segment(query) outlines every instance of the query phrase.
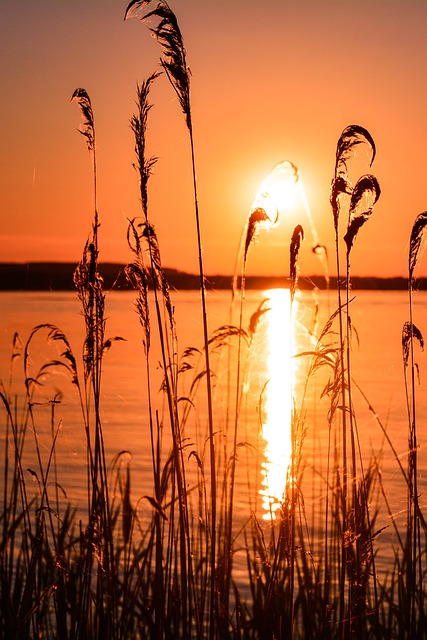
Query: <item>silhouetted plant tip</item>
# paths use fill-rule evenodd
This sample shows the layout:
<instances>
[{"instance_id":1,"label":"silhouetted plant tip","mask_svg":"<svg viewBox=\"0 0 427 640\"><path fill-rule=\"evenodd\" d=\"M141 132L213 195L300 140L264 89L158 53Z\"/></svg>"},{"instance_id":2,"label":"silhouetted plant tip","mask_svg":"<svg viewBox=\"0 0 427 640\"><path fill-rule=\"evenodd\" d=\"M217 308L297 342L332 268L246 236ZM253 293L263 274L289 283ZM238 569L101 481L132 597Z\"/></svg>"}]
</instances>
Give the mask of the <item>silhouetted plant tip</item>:
<instances>
[{"instance_id":1,"label":"silhouetted plant tip","mask_svg":"<svg viewBox=\"0 0 427 640\"><path fill-rule=\"evenodd\" d=\"M163 49L163 57L161 63L178 97L181 107L186 118L186 122L189 129L192 127L191 119L190 100L190 72L186 62L186 53L181 32L178 23L177 18L166 1L160 0L157 4L156 8L139 18L144 21L154 17L159 19L157 26L150 29L159 42ZM145 7L149 3L137 1L129 4L125 13L125 19L135 12L137 16L141 8Z\"/></svg>"},{"instance_id":2,"label":"silhouetted plant tip","mask_svg":"<svg viewBox=\"0 0 427 640\"><path fill-rule=\"evenodd\" d=\"M244 251L244 260L246 261L249 248L254 240L257 232L262 224L270 222L270 219L264 209L260 208L256 208L250 215L248 220Z\"/></svg>"},{"instance_id":3,"label":"silhouetted plant tip","mask_svg":"<svg viewBox=\"0 0 427 640\"><path fill-rule=\"evenodd\" d=\"M342 197L346 195L351 195L351 186L346 179L339 175L333 179L331 186L330 198L331 208L332 206L334 224L335 232L338 233L339 217L340 219Z\"/></svg>"},{"instance_id":4,"label":"silhouetted plant tip","mask_svg":"<svg viewBox=\"0 0 427 640\"><path fill-rule=\"evenodd\" d=\"M331 187L331 191L330 200L333 211L334 225L336 233L338 232L338 223L342 206L342 195L349 195L353 193L353 187L349 179L348 170L349 162L353 158L360 145L364 144L368 146L367 157L369 161L369 167L373 163L376 153L376 149L374 141L370 133L364 128L358 125L350 125L343 130L337 144L334 177Z\"/></svg>"},{"instance_id":5,"label":"silhouetted plant tip","mask_svg":"<svg viewBox=\"0 0 427 640\"><path fill-rule=\"evenodd\" d=\"M86 139L89 152L93 152L95 147L95 139L94 120L91 102L88 94L85 89L79 88L74 91L71 100L77 102L82 113L83 121L80 132Z\"/></svg>"},{"instance_id":6,"label":"silhouetted plant tip","mask_svg":"<svg viewBox=\"0 0 427 640\"><path fill-rule=\"evenodd\" d=\"M402 348L404 367L408 367L409 360L410 354L410 349L412 340L415 339L419 344L421 350L424 350L424 341L423 336L421 332L417 326L410 322L405 322L403 327L402 334Z\"/></svg>"},{"instance_id":7,"label":"silhouetted plant tip","mask_svg":"<svg viewBox=\"0 0 427 640\"><path fill-rule=\"evenodd\" d=\"M380 195L380 188L377 179L372 175L366 175L359 179L354 188L351 194L350 209L350 218L347 231L344 237L348 253L350 252L357 234L359 230L370 217L372 213L373 207L377 201Z\"/></svg>"},{"instance_id":8,"label":"silhouetted plant tip","mask_svg":"<svg viewBox=\"0 0 427 640\"><path fill-rule=\"evenodd\" d=\"M373 138L367 129L359 125L350 125L343 130L337 144L335 170L335 177L342 176L346 177L348 173L348 163L350 159L354 154L357 147L363 143L367 143L369 151L369 165L372 166L376 153L376 147Z\"/></svg>"},{"instance_id":9,"label":"silhouetted plant tip","mask_svg":"<svg viewBox=\"0 0 427 640\"><path fill-rule=\"evenodd\" d=\"M413 226L410 238L409 261L409 279L412 286L413 283L414 271L418 261L420 252L425 234L425 230L427 223L427 212L423 212L417 216Z\"/></svg>"},{"instance_id":10,"label":"silhouetted plant tip","mask_svg":"<svg viewBox=\"0 0 427 640\"><path fill-rule=\"evenodd\" d=\"M294 230L292 236L290 246L290 285L291 301L293 301L295 295L297 284L297 266L298 256L300 248L301 242L304 237L304 233L303 229L301 225L297 225Z\"/></svg>"},{"instance_id":11,"label":"silhouetted plant tip","mask_svg":"<svg viewBox=\"0 0 427 640\"><path fill-rule=\"evenodd\" d=\"M152 106L148 101L149 94L152 84L160 74L158 73L153 73L141 85L137 85L137 103L138 111L131 119L130 123L135 139L135 150L137 161L135 168L138 170L140 179L140 195L142 207L145 216L147 215L148 199L148 182L154 166L157 161L157 157L146 158L146 142L147 124L148 116Z\"/></svg>"}]
</instances>

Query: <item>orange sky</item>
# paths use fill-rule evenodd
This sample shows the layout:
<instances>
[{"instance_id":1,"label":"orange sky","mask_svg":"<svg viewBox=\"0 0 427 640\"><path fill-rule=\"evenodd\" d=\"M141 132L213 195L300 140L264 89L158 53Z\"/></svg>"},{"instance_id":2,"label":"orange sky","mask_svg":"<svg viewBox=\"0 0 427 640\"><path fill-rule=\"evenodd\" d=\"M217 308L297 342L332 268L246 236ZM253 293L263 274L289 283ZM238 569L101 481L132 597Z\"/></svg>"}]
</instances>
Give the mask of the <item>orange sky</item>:
<instances>
[{"instance_id":1,"label":"orange sky","mask_svg":"<svg viewBox=\"0 0 427 640\"><path fill-rule=\"evenodd\" d=\"M383 190L371 220L360 231L353 253L353 273L360 275L406 275L408 241L414 218L427 207L425 150L427 146L427 2L411 0L272 0L262 3L251 0L169 0L182 28L192 77L192 99L205 267L206 273L232 273L243 224L259 184L277 162L288 159L299 167L320 238L333 251L333 224L328 199L338 136L347 124L359 124L370 130L378 148L373 170ZM160 49L142 23L123 19L126 0L38 0L3 0L0 5L1 122L2 126L0 162L0 261L79 260L92 221L92 203L90 161L83 138L76 131L80 121L77 105L69 103L75 87L84 87L91 97L95 114L99 176L100 260L127 262L126 220L140 213L130 120L134 107L136 85L158 67ZM178 102L166 78L159 78L152 92L153 107L149 124L149 151L160 158L150 185L150 216L157 229L164 265L197 272L197 255L188 136ZM289 238L296 223L306 224L302 210L283 219L277 231L261 236L249 259L250 272L287 274ZM321 272L321 267L311 255L309 237L301 256L302 274Z\"/></svg>"}]
</instances>

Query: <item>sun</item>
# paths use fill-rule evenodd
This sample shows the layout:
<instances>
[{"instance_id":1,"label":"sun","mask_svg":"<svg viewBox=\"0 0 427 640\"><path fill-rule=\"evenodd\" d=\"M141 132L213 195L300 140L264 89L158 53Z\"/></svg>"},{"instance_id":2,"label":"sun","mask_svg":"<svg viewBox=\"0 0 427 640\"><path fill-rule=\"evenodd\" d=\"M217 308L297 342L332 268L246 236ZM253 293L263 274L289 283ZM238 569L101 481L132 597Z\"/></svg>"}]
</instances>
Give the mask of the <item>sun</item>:
<instances>
[{"instance_id":1,"label":"sun","mask_svg":"<svg viewBox=\"0 0 427 640\"><path fill-rule=\"evenodd\" d=\"M279 220L279 216L293 207L298 197L298 190L299 176L297 167L292 163L288 161L284 161L277 164L264 180L261 185L256 195L251 207L251 212L260 209L264 210L267 215L271 225L276 224Z\"/></svg>"}]
</instances>

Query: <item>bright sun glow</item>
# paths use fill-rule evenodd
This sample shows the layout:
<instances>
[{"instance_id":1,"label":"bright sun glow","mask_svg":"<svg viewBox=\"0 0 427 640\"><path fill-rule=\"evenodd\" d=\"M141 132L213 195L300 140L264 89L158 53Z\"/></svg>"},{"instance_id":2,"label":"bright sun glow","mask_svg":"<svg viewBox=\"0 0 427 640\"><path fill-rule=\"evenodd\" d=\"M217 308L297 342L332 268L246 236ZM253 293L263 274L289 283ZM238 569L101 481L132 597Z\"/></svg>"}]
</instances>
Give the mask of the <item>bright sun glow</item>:
<instances>
[{"instance_id":1,"label":"bright sun glow","mask_svg":"<svg viewBox=\"0 0 427 640\"><path fill-rule=\"evenodd\" d=\"M262 429L262 435L265 441L265 458L262 469L262 487L260 491L263 501L264 519L275 518L275 512L280 506L285 491L289 465L291 461L292 446L291 441L292 396L293 398L294 381L292 356L293 352L293 334L291 313L290 292L286 289L276 289L267 292L270 310L267 315L267 373L269 380L265 389L264 402L264 417ZM296 302L293 303L292 316L295 312Z\"/></svg>"},{"instance_id":2,"label":"bright sun glow","mask_svg":"<svg viewBox=\"0 0 427 640\"><path fill-rule=\"evenodd\" d=\"M261 207L265 212L273 225L277 222L280 214L291 208L295 203L298 197L298 188L299 178L297 169L291 162L285 161L276 165L262 183L254 200L251 207L251 212Z\"/></svg>"}]
</instances>

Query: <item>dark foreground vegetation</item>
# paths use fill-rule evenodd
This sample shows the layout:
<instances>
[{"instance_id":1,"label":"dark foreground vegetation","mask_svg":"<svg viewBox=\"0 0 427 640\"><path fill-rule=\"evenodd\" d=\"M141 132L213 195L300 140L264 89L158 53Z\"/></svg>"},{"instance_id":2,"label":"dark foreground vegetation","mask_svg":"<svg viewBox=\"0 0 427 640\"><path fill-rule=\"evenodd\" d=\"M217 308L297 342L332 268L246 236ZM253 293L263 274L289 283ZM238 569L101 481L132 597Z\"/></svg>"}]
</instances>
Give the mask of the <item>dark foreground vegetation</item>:
<instances>
[{"instance_id":1,"label":"dark foreground vegetation","mask_svg":"<svg viewBox=\"0 0 427 640\"><path fill-rule=\"evenodd\" d=\"M76 356L61 329L48 324L35 327L23 346L15 335L10 368L1 381L3 471L0 560L0 633L2 638L116 639L121 638L226 638L247 639L312 638L426 638L426 569L427 531L418 493L417 357L424 336L413 321L414 276L427 222L426 212L416 218L410 240L408 264L408 320L402 329L402 364L407 402L408 451L405 460L396 454L395 464L406 491L406 515L403 530L389 517L394 536L389 567L384 573L376 568L376 553L382 537L377 518L380 505L389 510L389 497L382 481L380 459L367 464L359 443L351 362L351 283L350 260L360 229L369 220L381 190L371 170L377 149L369 132L356 124L345 128L338 141L330 201L336 241L336 307L321 329L311 329L311 348L296 356L306 363L306 382L301 396L294 399L291 419L293 450L279 507L268 523L260 521L256 509L258 488L246 486L248 508L245 520L236 519L236 477L253 446L245 440L247 373L259 321L268 310L262 304L246 328L242 323L247 260L256 233L274 223L267 206L251 208L245 229L240 267L233 284L233 310L237 320L208 334L205 294L207 284L203 267L188 70L182 37L175 15L164 0L152 8L150 0L132 0L125 15L147 21L162 48L161 66L177 94L190 138L199 260L203 346L177 354L174 311L167 271L162 270L159 243L147 209L149 177L155 161L145 155L150 87L159 74L153 74L138 87L137 112L132 118L142 215L128 223L129 262L123 271L134 292L141 329L141 358L146 362L146 416L134 429L143 430L151 454L152 493L135 496L130 484L137 485L129 464L118 464L128 452L118 451L114 461L107 460L102 408L103 361L114 340L107 338L106 294L99 263L95 125L91 102L85 89L77 89L73 96L83 115L82 129L93 164L95 205L91 232L72 279L81 303L86 330L82 359ZM81 426L86 438L84 510L79 516L63 495L58 459L61 423L56 418L62 395L57 390L49 396L49 382L58 370L65 374L81 405ZM306 437L312 426L307 402L311 383L328 405L323 418L323 471L316 476L320 509L308 511L304 490ZM305 231L297 224L291 239L288 282L292 305L298 294L298 252ZM33 343L41 333L58 346L58 355L34 370ZM49 407L50 447L40 447L40 405ZM25 389L14 389L14 366L23 362ZM153 367L160 367L163 375L160 409L157 388L152 385ZM35 467L25 469L24 460L30 439L35 451ZM219 352L228 354L230 366L213 371ZM160 344L160 364L152 359L153 340ZM189 425L196 423L199 434L188 439ZM222 402L217 402L218 380L223 382ZM388 433L377 417L386 441Z\"/></svg>"}]
</instances>

